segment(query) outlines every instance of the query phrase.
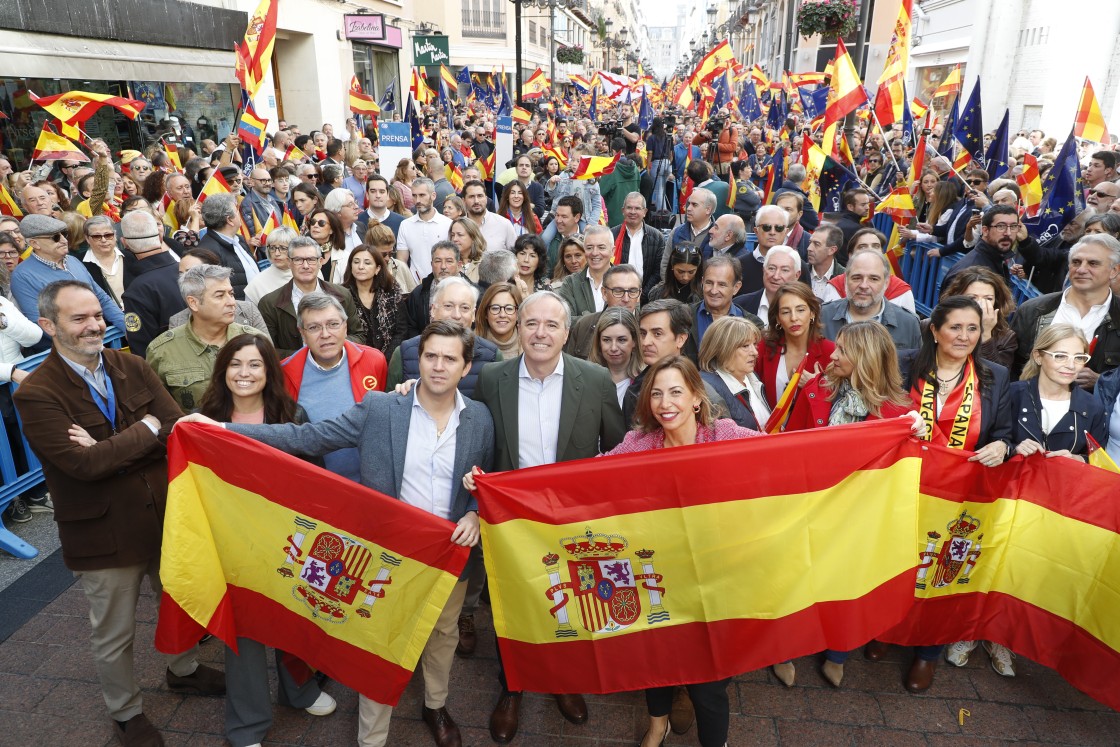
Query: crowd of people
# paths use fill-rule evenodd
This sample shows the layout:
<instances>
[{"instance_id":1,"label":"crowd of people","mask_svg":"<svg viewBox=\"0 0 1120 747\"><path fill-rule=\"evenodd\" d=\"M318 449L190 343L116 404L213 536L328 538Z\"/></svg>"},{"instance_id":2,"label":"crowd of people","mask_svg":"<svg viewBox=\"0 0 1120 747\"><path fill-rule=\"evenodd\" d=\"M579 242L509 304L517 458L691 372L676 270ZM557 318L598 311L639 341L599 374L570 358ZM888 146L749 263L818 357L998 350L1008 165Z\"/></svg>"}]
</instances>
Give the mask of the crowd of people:
<instances>
[{"instance_id":1,"label":"crowd of people","mask_svg":"<svg viewBox=\"0 0 1120 747\"><path fill-rule=\"evenodd\" d=\"M911 187L918 216L900 232L907 246L955 260L933 313L919 319L911 287L892 269L887 238L867 222L873 204L904 178L914 150L900 131L857 133L853 150L860 182L842 193L839 211L816 210L794 144L761 124L733 122L716 133L689 113L664 112L643 129L629 105L619 105L617 127L540 110L516 129L513 158L490 172L480 165L495 151L493 112L461 107L450 130L436 123L412 157L382 166L374 131L349 121L338 137L330 123L306 134L282 121L255 163L245 163L237 136L177 153L181 172L160 146L118 162L102 141L90 142L91 163L55 161L48 174L18 170L0 157L0 176L27 216L0 218L0 380L13 382L24 434L42 463L47 483L11 502L9 521L54 510L65 558L92 602L93 650L108 709L124 745L163 744L145 715L130 663L138 584L145 575L159 591L160 527L167 490L166 437L179 418L224 425L455 523L448 541L473 548L470 562L443 610L419 663L424 681L423 718L438 746L462 743L446 704L452 662L477 650L475 612L487 596L473 478L479 473L896 417L907 418L916 436L970 453L969 460L991 468L1018 454L1086 460L1091 438L1120 457L1120 192L1115 151L1084 152L1088 209L1049 242L1035 241L1022 221L1018 185L972 167L960 175L936 153ZM260 744L273 720L265 646L243 638L226 651L224 676L188 653L168 659L167 684L174 691L226 696L226 735L235 747ZM718 747L728 741L727 681L647 690L649 747L696 722L700 745ZM276 651L280 703L326 717L336 703L290 654ZM489 729L504 744L518 733L521 693L508 690L504 677ZM361 697L358 743L386 745L392 708ZM918 647L904 685L912 693L929 689L945 646ZM1033 151L1044 171L1057 144L1036 130L1013 142L1012 156ZM580 157L618 154L615 170L597 179L577 179ZM576 725L590 718L581 695L556 695L561 714ZM840 688L848 652L827 651L820 671ZM1014 652L986 641L995 672L1014 677ZM1029 279L1042 294L1014 308L1010 277ZM766 186L775 153L792 151L782 183ZM963 667L977 642L948 645L948 663ZM126 333L127 352L103 348L108 325ZM200 197L213 173L220 173L232 193ZM792 688L797 674L792 662L775 662L773 675ZM25 354L52 351L32 374L18 367ZM872 640L863 655L879 660L885 647ZM2 410L10 434L19 430L10 405Z\"/></svg>"}]
</instances>

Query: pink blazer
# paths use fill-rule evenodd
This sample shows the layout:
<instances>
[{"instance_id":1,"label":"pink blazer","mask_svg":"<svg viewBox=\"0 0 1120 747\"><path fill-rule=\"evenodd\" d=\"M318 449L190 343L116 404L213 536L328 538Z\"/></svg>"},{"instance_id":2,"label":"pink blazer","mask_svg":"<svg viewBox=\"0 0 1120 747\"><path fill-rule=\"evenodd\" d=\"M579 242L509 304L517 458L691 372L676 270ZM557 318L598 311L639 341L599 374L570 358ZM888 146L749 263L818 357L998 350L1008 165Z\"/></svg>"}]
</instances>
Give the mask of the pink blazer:
<instances>
[{"instance_id":1,"label":"pink blazer","mask_svg":"<svg viewBox=\"0 0 1120 747\"><path fill-rule=\"evenodd\" d=\"M732 419L718 419L710 426L700 425L698 429L696 443L705 443L753 437L765 435L759 432L739 426ZM647 433L635 430L628 431L622 443L604 455L610 455L636 453L664 448L665 435L663 430L659 429L655 431Z\"/></svg>"}]
</instances>

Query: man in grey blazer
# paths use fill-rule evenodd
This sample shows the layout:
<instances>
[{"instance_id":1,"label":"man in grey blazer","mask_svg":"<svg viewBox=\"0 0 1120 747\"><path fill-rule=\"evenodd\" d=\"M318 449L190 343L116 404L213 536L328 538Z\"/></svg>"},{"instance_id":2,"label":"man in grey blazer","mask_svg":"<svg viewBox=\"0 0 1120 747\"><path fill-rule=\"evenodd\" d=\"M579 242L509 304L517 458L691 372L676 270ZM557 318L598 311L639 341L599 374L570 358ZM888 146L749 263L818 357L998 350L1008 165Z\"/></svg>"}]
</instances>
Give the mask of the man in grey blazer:
<instances>
[{"instance_id":1,"label":"man in grey blazer","mask_svg":"<svg viewBox=\"0 0 1120 747\"><path fill-rule=\"evenodd\" d=\"M821 313L825 337L833 342L842 328L852 322L874 320L884 325L899 351L921 347L921 336L918 318L904 308L886 300L885 294L890 278L890 265L885 255L881 251L864 249L853 254L845 271L847 297L824 305Z\"/></svg>"},{"instance_id":2,"label":"man in grey blazer","mask_svg":"<svg viewBox=\"0 0 1120 747\"><path fill-rule=\"evenodd\" d=\"M621 441L626 432L614 384L606 369L562 353L571 327L571 312L562 298L550 291L539 291L524 299L518 311L518 332L524 353L516 358L487 365L480 374L474 397L491 410L495 432L495 468L501 471L592 457L611 449ZM503 671L499 671L502 692L490 720L491 737L502 745L512 740L518 730L521 693L508 691ZM587 707L581 695L555 695L562 715L573 724L587 721ZM464 476L465 487L474 490L473 475Z\"/></svg>"},{"instance_id":3,"label":"man in grey blazer","mask_svg":"<svg viewBox=\"0 0 1120 747\"><path fill-rule=\"evenodd\" d=\"M358 448L361 484L456 523L449 540L463 546L474 546L479 540L478 504L461 480L475 466L490 470L493 460L494 428L488 407L461 396L456 387L471 366L475 336L456 322L437 321L425 328L420 343L420 384L407 395L371 392L359 403L334 419L299 425L259 425L225 424L231 430L293 454L319 456L344 448ZM462 744L459 729L445 708L449 676L458 639L457 621L466 590L466 568L436 623L419 662L426 683L423 717L439 747L454 747ZM358 744L364 747L381 747L386 744L392 708L360 696ZM214 423L201 415L191 415L185 420Z\"/></svg>"}]
</instances>

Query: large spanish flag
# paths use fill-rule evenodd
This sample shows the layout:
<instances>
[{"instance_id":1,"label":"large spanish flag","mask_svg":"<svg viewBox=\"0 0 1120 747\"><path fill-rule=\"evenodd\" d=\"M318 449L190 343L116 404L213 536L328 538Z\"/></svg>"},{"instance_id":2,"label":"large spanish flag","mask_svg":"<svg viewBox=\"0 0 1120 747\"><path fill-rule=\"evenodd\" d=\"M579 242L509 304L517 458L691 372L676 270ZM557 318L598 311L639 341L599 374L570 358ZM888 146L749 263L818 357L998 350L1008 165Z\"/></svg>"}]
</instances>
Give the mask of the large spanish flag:
<instances>
[{"instance_id":1,"label":"large spanish flag","mask_svg":"<svg viewBox=\"0 0 1120 747\"><path fill-rule=\"evenodd\" d=\"M377 702L395 705L465 564L469 551L450 542L453 524L259 443L216 427L190 424L176 427L169 442L169 488L160 567L164 590L155 644L163 652L185 651L197 642L203 627L235 649L238 636L281 648Z\"/></svg>"},{"instance_id":2,"label":"large spanish flag","mask_svg":"<svg viewBox=\"0 0 1120 747\"><path fill-rule=\"evenodd\" d=\"M914 555L920 444L908 438L910 421L892 420L553 465L478 477L483 545L490 582L492 607L506 674L512 690L601 693L723 678L826 648L852 650L903 619L913 603ZM780 469L745 469L743 465L781 465Z\"/></svg>"},{"instance_id":3,"label":"large spanish flag","mask_svg":"<svg viewBox=\"0 0 1120 747\"><path fill-rule=\"evenodd\" d=\"M1120 475L1065 458L1034 456L989 469L967 461L969 453L928 444L923 454L918 533L911 551L920 564L915 582L916 607L903 623L880 638L893 643L929 645L965 640L992 640L1055 670L1075 686L1113 709L1120 708L1117 672L1120 668L1120 511L1115 499L1120 492Z\"/></svg>"}]
</instances>

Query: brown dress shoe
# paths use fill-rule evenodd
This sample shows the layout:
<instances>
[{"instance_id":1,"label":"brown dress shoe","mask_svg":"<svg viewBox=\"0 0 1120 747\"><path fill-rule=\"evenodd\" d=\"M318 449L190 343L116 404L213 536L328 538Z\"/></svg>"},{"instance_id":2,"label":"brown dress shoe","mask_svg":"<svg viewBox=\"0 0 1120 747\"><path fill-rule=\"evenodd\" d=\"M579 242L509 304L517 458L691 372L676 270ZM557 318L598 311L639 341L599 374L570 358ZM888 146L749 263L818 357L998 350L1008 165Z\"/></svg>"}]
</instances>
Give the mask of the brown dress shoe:
<instances>
[{"instance_id":1,"label":"brown dress shoe","mask_svg":"<svg viewBox=\"0 0 1120 747\"><path fill-rule=\"evenodd\" d=\"M872 640L865 646L864 655L867 660L874 661L880 661L886 654L890 645L877 640Z\"/></svg>"},{"instance_id":2,"label":"brown dress shoe","mask_svg":"<svg viewBox=\"0 0 1120 747\"><path fill-rule=\"evenodd\" d=\"M588 719L588 710L582 694L554 694L561 715L568 721L574 724L584 724Z\"/></svg>"},{"instance_id":3,"label":"brown dress shoe","mask_svg":"<svg viewBox=\"0 0 1120 747\"><path fill-rule=\"evenodd\" d=\"M191 675L183 676L176 675L168 669L166 673L166 679L169 689L178 693L187 693L211 697L219 697L224 695L226 691L224 673L200 663Z\"/></svg>"},{"instance_id":4,"label":"brown dress shoe","mask_svg":"<svg viewBox=\"0 0 1120 747\"><path fill-rule=\"evenodd\" d=\"M445 707L433 710L423 706L422 713L422 719L429 728L438 747L462 747L462 740L460 731Z\"/></svg>"},{"instance_id":5,"label":"brown dress shoe","mask_svg":"<svg viewBox=\"0 0 1120 747\"><path fill-rule=\"evenodd\" d=\"M490 731L492 739L499 744L506 744L513 740L517 733L519 724L519 711L522 694L503 691L492 713L490 721Z\"/></svg>"},{"instance_id":6,"label":"brown dress shoe","mask_svg":"<svg viewBox=\"0 0 1120 747\"><path fill-rule=\"evenodd\" d=\"M905 684L907 690L912 693L920 693L928 690L932 684L937 665L937 661L930 661L919 658L915 658L909 671Z\"/></svg>"},{"instance_id":7,"label":"brown dress shoe","mask_svg":"<svg viewBox=\"0 0 1120 747\"><path fill-rule=\"evenodd\" d=\"M119 741L126 747L164 747L164 742L160 734L142 712L125 722L114 722L114 731Z\"/></svg>"},{"instance_id":8,"label":"brown dress shoe","mask_svg":"<svg viewBox=\"0 0 1120 747\"><path fill-rule=\"evenodd\" d=\"M468 658L474 655L477 643L477 638L475 630L473 615L461 615L458 620L459 641L455 652L457 656L464 658Z\"/></svg>"},{"instance_id":9,"label":"brown dress shoe","mask_svg":"<svg viewBox=\"0 0 1120 747\"><path fill-rule=\"evenodd\" d=\"M679 735L685 734L691 727L695 719L695 713L694 708L686 688L681 685L674 689L672 704L669 716L669 722L672 732Z\"/></svg>"}]
</instances>

